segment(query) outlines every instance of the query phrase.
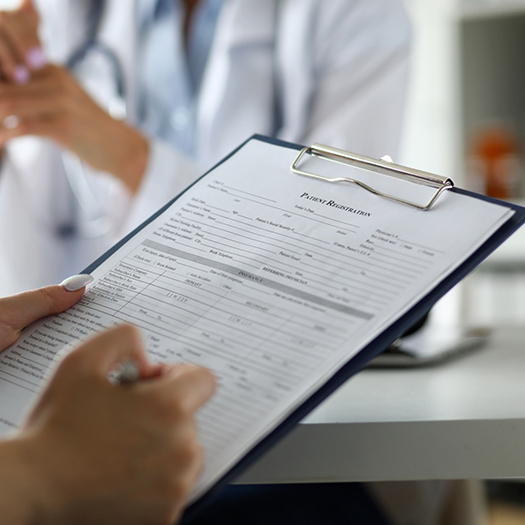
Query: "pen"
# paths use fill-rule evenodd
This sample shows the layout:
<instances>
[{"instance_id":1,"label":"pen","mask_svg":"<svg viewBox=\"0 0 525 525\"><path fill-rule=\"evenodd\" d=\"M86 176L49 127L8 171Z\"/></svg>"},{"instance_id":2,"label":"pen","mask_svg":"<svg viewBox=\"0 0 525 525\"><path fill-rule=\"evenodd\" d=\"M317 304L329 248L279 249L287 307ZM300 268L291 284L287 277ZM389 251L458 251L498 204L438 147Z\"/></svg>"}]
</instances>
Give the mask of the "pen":
<instances>
[{"instance_id":1,"label":"pen","mask_svg":"<svg viewBox=\"0 0 525 525\"><path fill-rule=\"evenodd\" d=\"M115 384L124 385L128 385L134 383L140 379L140 372L139 368L137 364L134 360L129 359L121 363L112 376L112 380Z\"/></svg>"}]
</instances>

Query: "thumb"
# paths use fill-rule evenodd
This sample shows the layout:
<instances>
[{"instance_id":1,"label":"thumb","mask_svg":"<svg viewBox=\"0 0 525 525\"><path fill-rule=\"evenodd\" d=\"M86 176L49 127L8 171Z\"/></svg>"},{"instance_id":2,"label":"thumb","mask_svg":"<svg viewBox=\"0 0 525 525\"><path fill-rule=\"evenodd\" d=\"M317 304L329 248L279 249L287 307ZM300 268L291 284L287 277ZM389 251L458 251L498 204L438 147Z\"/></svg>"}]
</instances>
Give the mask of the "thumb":
<instances>
[{"instance_id":1,"label":"thumb","mask_svg":"<svg viewBox=\"0 0 525 525\"><path fill-rule=\"evenodd\" d=\"M24 10L32 10L32 11L36 12L36 9L34 5L33 0L22 0L19 5L19 9Z\"/></svg>"},{"instance_id":2,"label":"thumb","mask_svg":"<svg viewBox=\"0 0 525 525\"><path fill-rule=\"evenodd\" d=\"M49 286L7 297L0 299L0 321L14 331L19 331L35 321L43 317L61 312L75 304L82 296L84 292L84 286L93 280L92 276L86 275L76 276L65 281L60 285Z\"/></svg>"}]
</instances>

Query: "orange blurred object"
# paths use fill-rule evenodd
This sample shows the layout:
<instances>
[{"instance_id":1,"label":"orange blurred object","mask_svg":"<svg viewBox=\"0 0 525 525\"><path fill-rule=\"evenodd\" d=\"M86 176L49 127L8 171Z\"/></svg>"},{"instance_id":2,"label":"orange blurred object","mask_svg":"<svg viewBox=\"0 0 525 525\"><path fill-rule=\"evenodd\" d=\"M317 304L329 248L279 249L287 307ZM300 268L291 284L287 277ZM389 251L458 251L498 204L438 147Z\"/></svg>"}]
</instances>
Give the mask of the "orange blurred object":
<instances>
[{"instance_id":1,"label":"orange blurred object","mask_svg":"<svg viewBox=\"0 0 525 525\"><path fill-rule=\"evenodd\" d=\"M495 125L482 129L475 139L473 151L481 171L485 194L496 198L507 199L517 196L517 188L519 180L519 162L515 138L508 128L500 125Z\"/></svg>"}]
</instances>

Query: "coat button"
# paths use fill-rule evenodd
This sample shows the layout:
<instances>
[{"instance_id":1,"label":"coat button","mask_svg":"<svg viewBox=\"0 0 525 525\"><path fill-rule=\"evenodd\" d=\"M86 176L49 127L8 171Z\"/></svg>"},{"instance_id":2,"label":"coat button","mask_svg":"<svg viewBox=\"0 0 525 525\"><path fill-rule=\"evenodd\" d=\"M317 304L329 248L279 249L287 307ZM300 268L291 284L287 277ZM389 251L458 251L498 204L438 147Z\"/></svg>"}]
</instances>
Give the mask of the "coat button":
<instances>
[{"instance_id":1,"label":"coat button","mask_svg":"<svg viewBox=\"0 0 525 525\"><path fill-rule=\"evenodd\" d=\"M171 125L175 130L180 131L187 129L190 123L191 119L191 112L188 108L184 107L180 107L173 112L170 121Z\"/></svg>"}]
</instances>

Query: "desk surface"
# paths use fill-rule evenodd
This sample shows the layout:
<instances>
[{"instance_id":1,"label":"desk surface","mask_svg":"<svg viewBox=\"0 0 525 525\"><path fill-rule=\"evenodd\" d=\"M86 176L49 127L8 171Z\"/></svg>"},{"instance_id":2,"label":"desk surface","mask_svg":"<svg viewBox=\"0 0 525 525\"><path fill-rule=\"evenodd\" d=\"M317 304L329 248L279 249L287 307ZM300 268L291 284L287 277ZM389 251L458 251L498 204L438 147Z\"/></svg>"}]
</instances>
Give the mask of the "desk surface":
<instances>
[{"instance_id":1,"label":"desk surface","mask_svg":"<svg viewBox=\"0 0 525 525\"><path fill-rule=\"evenodd\" d=\"M525 476L525 326L495 329L487 346L474 353L434 367L404 370L366 370L354 377L319 407L288 436L240 478L239 483L255 483L456 479L481 479Z\"/></svg>"}]
</instances>

